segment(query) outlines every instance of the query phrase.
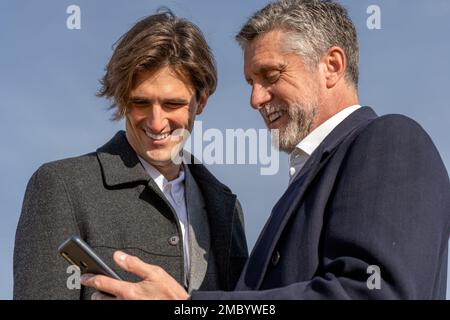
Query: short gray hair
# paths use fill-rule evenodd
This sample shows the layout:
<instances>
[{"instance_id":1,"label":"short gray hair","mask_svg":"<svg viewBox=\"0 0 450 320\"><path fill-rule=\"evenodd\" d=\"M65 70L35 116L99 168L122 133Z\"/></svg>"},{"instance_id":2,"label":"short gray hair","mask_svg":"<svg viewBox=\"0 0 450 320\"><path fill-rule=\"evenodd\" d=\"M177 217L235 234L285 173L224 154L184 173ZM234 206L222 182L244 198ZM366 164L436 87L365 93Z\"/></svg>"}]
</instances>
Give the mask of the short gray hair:
<instances>
[{"instance_id":1,"label":"short gray hair","mask_svg":"<svg viewBox=\"0 0 450 320\"><path fill-rule=\"evenodd\" d=\"M346 78L357 90L359 74L359 50L356 30L345 8L332 0L279 0L269 4L254 14L245 24L236 36L236 40L243 49L253 40L260 35L275 30L282 30L286 32L286 49L296 52L304 59L306 65L312 68L316 67L324 53L333 46L340 47L345 53L347 60Z\"/></svg>"}]
</instances>

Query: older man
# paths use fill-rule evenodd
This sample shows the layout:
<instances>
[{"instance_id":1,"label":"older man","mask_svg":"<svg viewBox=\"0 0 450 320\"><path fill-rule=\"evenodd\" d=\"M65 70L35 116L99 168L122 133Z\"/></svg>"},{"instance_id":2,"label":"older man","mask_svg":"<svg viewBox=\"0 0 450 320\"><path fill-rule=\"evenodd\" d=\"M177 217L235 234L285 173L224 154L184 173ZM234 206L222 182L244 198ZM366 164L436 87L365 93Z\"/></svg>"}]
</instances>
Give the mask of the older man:
<instances>
[{"instance_id":1,"label":"older man","mask_svg":"<svg viewBox=\"0 0 450 320\"><path fill-rule=\"evenodd\" d=\"M120 249L139 257L148 263L160 265L176 279L177 283L189 291L200 288L206 290L233 290L248 255L241 208L234 194L204 167L188 158L181 164L177 156L183 145L185 134L192 130L195 118L204 110L209 96L215 92L217 77L213 56L201 32L194 24L167 11L144 18L122 37L107 67L100 95L113 99L116 119L126 118L126 132L118 132L109 142L92 153L43 165L33 176L29 182L17 231L14 258L14 299L83 299L91 297L89 290L70 290L67 286L67 263L58 255L58 246L72 234L77 234L93 247L98 254L113 266L112 259L113 252ZM140 279L131 274L117 270L128 282Z\"/></svg>"},{"instance_id":2,"label":"older man","mask_svg":"<svg viewBox=\"0 0 450 320\"><path fill-rule=\"evenodd\" d=\"M278 137L280 149L290 154L290 185L273 209L270 217L233 292L192 292L191 299L445 299L450 203L450 183L444 165L431 139L415 121L400 115L377 116L370 107L360 107L358 97L358 47L356 31L344 8L333 1L307 0L281 0L270 4L252 16L236 37L244 51L244 75L252 88L251 106L260 112L267 125ZM168 276L158 268L144 264L136 258L116 253L117 262L126 270L140 274L149 284L140 283L132 286L144 287L142 298L187 298L188 294L179 285L169 286ZM85 284L114 294L120 298L129 298L130 288L120 282L100 277L83 279Z\"/></svg>"}]
</instances>

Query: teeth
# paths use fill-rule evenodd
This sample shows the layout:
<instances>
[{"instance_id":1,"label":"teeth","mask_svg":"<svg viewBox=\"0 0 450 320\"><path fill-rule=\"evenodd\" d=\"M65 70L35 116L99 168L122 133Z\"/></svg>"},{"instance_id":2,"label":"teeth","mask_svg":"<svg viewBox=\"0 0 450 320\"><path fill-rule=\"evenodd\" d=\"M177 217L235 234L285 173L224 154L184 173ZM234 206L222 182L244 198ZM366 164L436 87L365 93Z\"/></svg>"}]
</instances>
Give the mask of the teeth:
<instances>
[{"instance_id":1,"label":"teeth","mask_svg":"<svg viewBox=\"0 0 450 320\"><path fill-rule=\"evenodd\" d=\"M276 107L272 105L269 104L264 107L267 115L274 112L276 109Z\"/></svg>"},{"instance_id":2,"label":"teeth","mask_svg":"<svg viewBox=\"0 0 450 320\"><path fill-rule=\"evenodd\" d=\"M272 114L269 116L269 120L272 122L282 116L282 112L278 111L279 112L276 112Z\"/></svg>"},{"instance_id":3,"label":"teeth","mask_svg":"<svg viewBox=\"0 0 450 320\"><path fill-rule=\"evenodd\" d=\"M158 134L154 134L148 131L145 131L146 135L150 138L154 140L162 140L166 138L171 134L167 132L167 133Z\"/></svg>"}]
</instances>

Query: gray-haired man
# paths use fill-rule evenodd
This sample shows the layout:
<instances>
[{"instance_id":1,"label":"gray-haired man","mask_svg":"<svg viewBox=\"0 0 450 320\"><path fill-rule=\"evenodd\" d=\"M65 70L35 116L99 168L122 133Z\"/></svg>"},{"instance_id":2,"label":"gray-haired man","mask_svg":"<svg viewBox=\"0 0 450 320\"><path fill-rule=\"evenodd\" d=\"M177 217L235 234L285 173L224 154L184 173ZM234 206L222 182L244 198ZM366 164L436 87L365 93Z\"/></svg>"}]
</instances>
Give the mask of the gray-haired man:
<instances>
[{"instance_id":1,"label":"gray-haired man","mask_svg":"<svg viewBox=\"0 0 450 320\"><path fill-rule=\"evenodd\" d=\"M291 162L289 187L276 205L233 292L192 292L191 299L445 299L450 202L450 185L448 175L440 157L430 138L417 123L406 117L398 115L377 116L370 107L360 107L358 99L358 47L356 31L344 8L333 1L307 0L281 0L268 5L251 17L238 34L237 39L244 51L245 76L252 89L251 106L259 111L270 129L278 129L280 149L289 153ZM170 281L160 269L144 264L137 259L117 253L116 258L124 269L141 274L151 285L137 284L146 288L141 298L184 298L188 296L180 286L167 286ZM85 284L115 294L121 298L129 298L129 288L119 282L102 278L85 279Z\"/></svg>"}]
</instances>

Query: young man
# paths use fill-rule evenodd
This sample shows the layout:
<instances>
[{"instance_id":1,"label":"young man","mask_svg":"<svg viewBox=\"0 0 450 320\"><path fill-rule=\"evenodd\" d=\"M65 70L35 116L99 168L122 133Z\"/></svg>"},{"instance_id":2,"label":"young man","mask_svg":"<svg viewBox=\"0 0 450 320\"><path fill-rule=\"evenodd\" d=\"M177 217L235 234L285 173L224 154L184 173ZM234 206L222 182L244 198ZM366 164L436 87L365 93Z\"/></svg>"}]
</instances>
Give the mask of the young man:
<instances>
[{"instance_id":1,"label":"young man","mask_svg":"<svg viewBox=\"0 0 450 320\"><path fill-rule=\"evenodd\" d=\"M232 290L235 285L248 254L244 232L242 211L235 195L221 183L201 164L180 164L176 157L185 142L183 132L191 132L196 115L202 114L209 96L215 92L217 76L213 56L200 30L190 22L176 17L169 11L144 18L121 38L108 65L99 95L113 99L116 110L115 119L126 119L126 132L119 132L106 144L90 154L45 164L32 177L28 185L17 231L14 258L14 299L89 299L93 290L68 290L67 285L67 264L58 253L58 246L72 234L80 235L110 266L115 267L112 258L113 252L119 249L165 269L186 290ZM116 270L126 281L135 281L139 278L128 273Z\"/></svg>"}]
</instances>

